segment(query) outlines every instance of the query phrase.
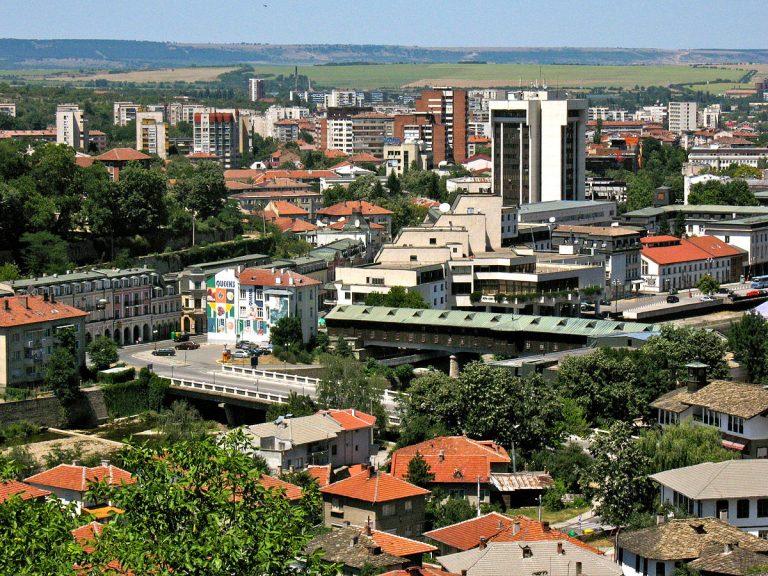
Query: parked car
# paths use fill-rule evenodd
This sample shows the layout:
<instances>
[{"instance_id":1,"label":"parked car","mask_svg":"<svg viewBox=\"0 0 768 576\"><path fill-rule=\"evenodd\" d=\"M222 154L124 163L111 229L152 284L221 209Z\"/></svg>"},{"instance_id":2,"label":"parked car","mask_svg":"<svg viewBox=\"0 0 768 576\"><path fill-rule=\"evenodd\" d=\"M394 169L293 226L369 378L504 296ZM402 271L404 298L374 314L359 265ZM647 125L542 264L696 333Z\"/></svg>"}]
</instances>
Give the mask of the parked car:
<instances>
[{"instance_id":1,"label":"parked car","mask_svg":"<svg viewBox=\"0 0 768 576\"><path fill-rule=\"evenodd\" d=\"M189 340L178 344L174 347L178 350L195 350L201 347L200 345L193 341Z\"/></svg>"},{"instance_id":2,"label":"parked car","mask_svg":"<svg viewBox=\"0 0 768 576\"><path fill-rule=\"evenodd\" d=\"M251 352L249 350L245 350L237 349L232 353L232 357L241 359L245 358L249 358L251 356Z\"/></svg>"},{"instance_id":3,"label":"parked car","mask_svg":"<svg viewBox=\"0 0 768 576\"><path fill-rule=\"evenodd\" d=\"M183 342L188 341L190 337L189 333L183 332L172 332L171 334L173 342Z\"/></svg>"},{"instance_id":4,"label":"parked car","mask_svg":"<svg viewBox=\"0 0 768 576\"><path fill-rule=\"evenodd\" d=\"M753 289L746 292L745 297L751 298L752 297L758 297L764 294L762 290Z\"/></svg>"},{"instance_id":5,"label":"parked car","mask_svg":"<svg viewBox=\"0 0 768 576\"><path fill-rule=\"evenodd\" d=\"M711 302L716 300L717 299L712 296L708 295L703 295L698 299L703 302Z\"/></svg>"},{"instance_id":6,"label":"parked car","mask_svg":"<svg viewBox=\"0 0 768 576\"><path fill-rule=\"evenodd\" d=\"M254 347L256 345L248 341L241 341L237 343L236 348L239 349L244 350L248 350Z\"/></svg>"},{"instance_id":7,"label":"parked car","mask_svg":"<svg viewBox=\"0 0 768 576\"><path fill-rule=\"evenodd\" d=\"M177 351L173 348L158 348L160 349L153 350L152 354L156 356L175 356L176 352Z\"/></svg>"},{"instance_id":8,"label":"parked car","mask_svg":"<svg viewBox=\"0 0 768 576\"><path fill-rule=\"evenodd\" d=\"M671 294L667 296L666 301L668 303L678 303L679 301L679 297Z\"/></svg>"}]
</instances>

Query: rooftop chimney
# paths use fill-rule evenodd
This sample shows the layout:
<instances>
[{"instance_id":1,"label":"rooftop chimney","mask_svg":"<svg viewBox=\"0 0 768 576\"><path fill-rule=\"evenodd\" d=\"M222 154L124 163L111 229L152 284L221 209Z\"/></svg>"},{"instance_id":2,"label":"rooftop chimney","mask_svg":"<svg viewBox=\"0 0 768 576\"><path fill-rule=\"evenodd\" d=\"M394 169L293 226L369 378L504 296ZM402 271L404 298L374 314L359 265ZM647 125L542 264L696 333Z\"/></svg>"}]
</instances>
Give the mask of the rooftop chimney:
<instances>
[{"instance_id":1,"label":"rooftop chimney","mask_svg":"<svg viewBox=\"0 0 768 576\"><path fill-rule=\"evenodd\" d=\"M512 528L512 534L515 535L520 531L521 526L520 522L514 522Z\"/></svg>"},{"instance_id":2,"label":"rooftop chimney","mask_svg":"<svg viewBox=\"0 0 768 576\"><path fill-rule=\"evenodd\" d=\"M576 565L575 570L576 576L581 576L582 572L582 562L576 562Z\"/></svg>"},{"instance_id":3,"label":"rooftop chimney","mask_svg":"<svg viewBox=\"0 0 768 576\"><path fill-rule=\"evenodd\" d=\"M8 299L4 299L4 309L7 311L11 310L10 309L10 303Z\"/></svg>"},{"instance_id":4,"label":"rooftop chimney","mask_svg":"<svg viewBox=\"0 0 768 576\"><path fill-rule=\"evenodd\" d=\"M659 525L664 524L665 520L665 515L663 514L657 514L656 517L656 524Z\"/></svg>"},{"instance_id":5,"label":"rooftop chimney","mask_svg":"<svg viewBox=\"0 0 768 576\"><path fill-rule=\"evenodd\" d=\"M733 552L734 548L734 547L733 543L725 543L724 546L724 554L727 554Z\"/></svg>"},{"instance_id":6,"label":"rooftop chimney","mask_svg":"<svg viewBox=\"0 0 768 576\"><path fill-rule=\"evenodd\" d=\"M564 553L564 547L562 542L557 542L557 554L559 555L563 555Z\"/></svg>"},{"instance_id":7,"label":"rooftop chimney","mask_svg":"<svg viewBox=\"0 0 768 576\"><path fill-rule=\"evenodd\" d=\"M24 305L26 309L29 309L29 298L28 296L24 296L23 301L24 299Z\"/></svg>"},{"instance_id":8,"label":"rooftop chimney","mask_svg":"<svg viewBox=\"0 0 768 576\"><path fill-rule=\"evenodd\" d=\"M444 461L445 457L445 451L441 449L438 454L438 457L440 462Z\"/></svg>"},{"instance_id":9,"label":"rooftop chimney","mask_svg":"<svg viewBox=\"0 0 768 576\"><path fill-rule=\"evenodd\" d=\"M481 537L479 541L479 549L485 549L487 545L487 540L485 537Z\"/></svg>"},{"instance_id":10,"label":"rooftop chimney","mask_svg":"<svg viewBox=\"0 0 768 576\"><path fill-rule=\"evenodd\" d=\"M689 393L693 393L707 385L707 373L708 365L698 362L692 362L687 364L686 363L687 373L687 388Z\"/></svg>"},{"instance_id":11,"label":"rooftop chimney","mask_svg":"<svg viewBox=\"0 0 768 576\"><path fill-rule=\"evenodd\" d=\"M540 524L542 524L542 529L545 533L546 532L550 531L550 524L548 521L544 521Z\"/></svg>"},{"instance_id":12,"label":"rooftop chimney","mask_svg":"<svg viewBox=\"0 0 768 576\"><path fill-rule=\"evenodd\" d=\"M370 517L368 517L365 524L364 528L364 532L367 536L371 536L372 535L371 522Z\"/></svg>"},{"instance_id":13,"label":"rooftop chimney","mask_svg":"<svg viewBox=\"0 0 768 576\"><path fill-rule=\"evenodd\" d=\"M49 297L47 292L46 291L43 295L43 298L44 302L48 302L49 301Z\"/></svg>"}]
</instances>

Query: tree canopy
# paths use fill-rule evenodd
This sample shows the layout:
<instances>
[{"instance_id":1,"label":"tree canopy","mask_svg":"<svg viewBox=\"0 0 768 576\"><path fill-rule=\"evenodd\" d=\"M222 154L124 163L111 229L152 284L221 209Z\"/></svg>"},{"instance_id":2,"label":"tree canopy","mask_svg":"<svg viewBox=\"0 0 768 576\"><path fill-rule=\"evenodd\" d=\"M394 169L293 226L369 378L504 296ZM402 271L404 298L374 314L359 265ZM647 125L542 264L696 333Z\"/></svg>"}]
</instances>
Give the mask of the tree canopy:
<instances>
[{"instance_id":1,"label":"tree canopy","mask_svg":"<svg viewBox=\"0 0 768 576\"><path fill-rule=\"evenodd\" d=\"M365 302L365 306L382 306L398 308L421 308L419 309L429 308L429 305L425 302L421 293L414 291L409 291L401 286L393 286L387 293L373 292L366 295Z\"/></svg>"}]
</instances>

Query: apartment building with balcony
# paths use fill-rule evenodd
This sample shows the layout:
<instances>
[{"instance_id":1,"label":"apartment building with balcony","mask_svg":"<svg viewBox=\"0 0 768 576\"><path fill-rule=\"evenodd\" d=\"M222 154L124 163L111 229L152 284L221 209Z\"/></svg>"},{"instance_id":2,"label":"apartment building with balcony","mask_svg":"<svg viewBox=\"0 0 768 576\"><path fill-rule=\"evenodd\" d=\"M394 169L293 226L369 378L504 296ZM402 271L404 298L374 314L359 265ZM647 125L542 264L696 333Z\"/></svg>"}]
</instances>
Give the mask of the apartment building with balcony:
<instances>
[{"instance_id":1,"label":"apartment building with balcony","mask_svg":"<svg viewBox=\"0 0 768 576\"><path fill-rule=\"evenodd\" d=\"M0 395L9 387L28 387L39 383L43 380L47 363L56 345L57 332L65 328L74 330L78 364L83 365L85 358L85 319L88 313L46 296L32 296L25 295L0 298Z\"/></svg>"},{"instance_id":2,"label":"apartment building with balcony","mask_svg":"<svg viewBox=\"0 0 768 576\"><path fill-rule=\"evenodd\" d=\"M195 112L193 118L193 153L213 154L220 158L225 168L238 167L239 153L238 122L235 114L231 112L217 112Z\"/></svg>"},{"instance_id":3,"label":"apartment building with balcony","mask_svg":"<svg viewBox=\"0 0 768 576\"><path fill-rule=\"evenodd\" d=\"M152 112L138 112L136 116L136 149L150 154L154 154L165 160L168 154L168 143L166 137L166 133L167 127L163 119L163 112L157 111Z\"/></svg>"},{"instance_id":4,"label":"apartment building with balcony","mask_svg":"<svg viewBox=\"0 0 768 576\"><path fill-rule=\"evenodd\" d=\"M62 104L57 106L56 113L56 143L61 144L65 144L77 150L88 150L89 138L88 121L83 111L75 104Z\"/></svg>"},{"instance_id":5,"label":"apartment building with balcony","mask_svg":"<svg viewBox=\"0 0 768 576\"><path fill-rule=\"evenodd\" d=\"M131 269L97 269L16 280L5 283L16 295L45 296L86 313L83 336L85 345L98 336L112 337L119 344L123 345L150 341L167 337L171 331L178 330L181 311L181 302L176 285L164 281L152 268L135 268Z\"/></svg>"}]
</instances>

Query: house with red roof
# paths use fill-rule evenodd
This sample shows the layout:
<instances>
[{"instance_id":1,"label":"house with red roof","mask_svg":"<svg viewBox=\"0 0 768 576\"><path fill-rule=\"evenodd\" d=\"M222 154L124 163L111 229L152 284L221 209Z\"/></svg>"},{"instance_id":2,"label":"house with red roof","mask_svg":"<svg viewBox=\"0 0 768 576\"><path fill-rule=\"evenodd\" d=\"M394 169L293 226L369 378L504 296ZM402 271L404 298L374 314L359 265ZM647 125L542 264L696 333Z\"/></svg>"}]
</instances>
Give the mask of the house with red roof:
<instances>
[{"instance_id":1,"label":"house with red roof","mask_svg":"<svg viewBox=\"0 0 768 576\"><path fill-rule=\"evenodd\" d=\"M417 452L425 460L434 476L431 486L441 488L454 497L467 498L473 505L477 505L478 481L480 488L480 502L491 503L492 473L507 473L511 461L510 456L504 448L494 442L470 439L465 436L442 436L396 450L391 454L391 472L395 477L405 479L408 473L408 465Z\"/></svg>"},{"instance_id":2,"label":"house with red roof","mask_svg":"<svg viewBox=\"0 0 768 576\"><path fill-rule=\"evenodd\" d=\"M304 220L308 220L309 214L307 210L291 202L283 200L272 200L265 206L264 210L273 212L276 217L286 217Z\"/></svg>"},{"instance_id":3,"label":"house with red roof","mask_svg":"<svg viewBox=\"0 0 768 576\"><path fill-rule=\"evenodd\" d=\"M207 330L209 341L236 343L238 339L265 344L270 342L271 328L284 317L297 317L301 320L303 340L307 342L317 334L318 299L321 282L290 270L274 268L248 268L241 270L226 268L206 278L207 296Z\"/></svg>"},{"instance_id":4,"label":"house with red roof","mask_svg":"<svg viewBox=\"0 0 768 576\"><path fill-rule=\"evenodd\" d=\"M431 492L395 476L368 466L363 472L331 484L321 489L324 503L324 524L330 527L342 527L348 524L360 526L370 523L371 528L406 537L420 536L423 530L426 496Z\"/></svg>"},{"instance_id":5,"label":"house with red roof","mask_svg":"<svg viewBox=\"0 0 768 576\"><path fill-rule=\"evenodd\" d=\"M323 410L313 415L298 417L284 415L274 421L248 426L244 430L252 445L253 452L264 458L271 470L278 472L289 469L302 470L306 468L318 480L321 487L331 484L331 470L369 462L373 451L373 432L376 422L376 417L355 409Z\"/></svg>"},{"instance_id":6,"label":"house with red roof","mask_svg":"<svg viewBox=\"0 0 768 576\"><path fill-rule=\"evenodd\" d=\"M36 499L44 499L52 493L48 490L45 490L14 480L0 482L0 504L14 497L18 497L25 501Z\"/></svg>"},{"instance_id":7,"label":"house with red roof","mask_svg":"<svg viewBox=\"0 0 768 576\"><path fill-rule=\"evenodd\" d=\"M353 215L360 215L370 224L377 224L383 226L387 238L391 236L392 211L363 200L352 200L350 201L343 201L333 205L318 210L318 223L325 226L342 221L346 221L351 219Z\"/></svg>"},{"instance_id":8,"label":"house with red roof","mask_svg":"<svg viewBox=\"0 0 768 576\"><path fill-rule=\"evenodd\" d=\"M647 238L641 251L641 291L654 293L693 288L703 276L709 275L719 283L736 282L742 273L748 257L747 251L728 244L716 237L704 235L681 239L665 236L652 236Z\"/></svg>"},{"instance_id":9,"label":"house with red roof","mask_svg":"<svg viewBox=\"0 0 768 576\"><path fill-rule=\"evenodd\" d=\"M522 541L531 542L548 540L567 541L596 553L601 554L599 550L583 542L560 531L550 528L549 523L535 520L521 515L512 517L494 512L423 533L427 541L435 543L438 547L441 555L450 554L473 549L490 542L507 542Z\"/></svg>"},{"instance_id":10,"label":"house with red roof","mask_svg":"<svg viewBox=\"0 0 768 576\"><path fill-rule=\"evenodd\" d=\"M105 166L112 180L118 181L120 171L126 167L131 162L137 162L145 167L149 167L151 156L132 148L114 148L94 157L93 161L101 163Z\"/></svg>"},{"instance_id":11,"label":"house with red roof","mask_svg":"<svg viewBox=\"0 0 768 576\"><path fill-rule=\"evenodd\" d=\"M96 483L105 482L113 486L133 484L135 480L128 471L103 462L100 466L92 467L62 464L29 477L23 481L28 484L39 489L48 491L65 503L75 503L79 512L82 507L93 508L106 503L90 501L87 495L91 485Z\"/></svg>"}]
</instances>

